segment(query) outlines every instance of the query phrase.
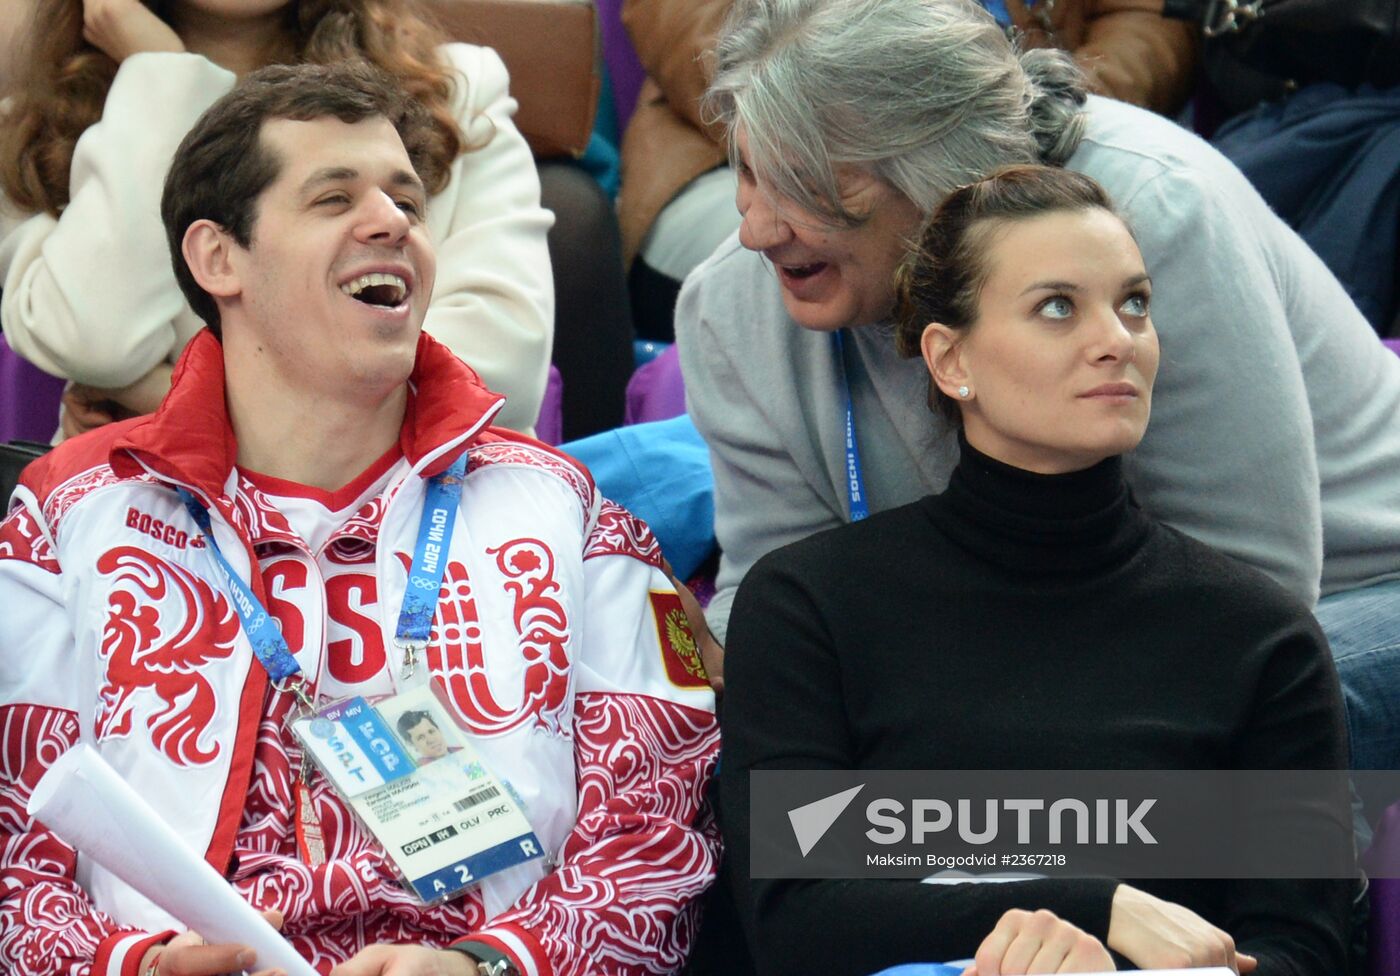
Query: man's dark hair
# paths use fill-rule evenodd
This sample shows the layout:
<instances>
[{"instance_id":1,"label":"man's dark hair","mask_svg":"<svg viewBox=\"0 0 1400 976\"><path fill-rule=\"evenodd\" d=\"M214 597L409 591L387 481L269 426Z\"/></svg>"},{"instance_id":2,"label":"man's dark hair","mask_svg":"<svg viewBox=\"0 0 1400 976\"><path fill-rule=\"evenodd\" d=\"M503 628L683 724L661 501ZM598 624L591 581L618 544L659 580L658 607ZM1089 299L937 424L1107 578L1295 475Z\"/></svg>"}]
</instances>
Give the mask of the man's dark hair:
<instances>
[{"instance_id":1,"label":"man's dark hair","mask_svg":"<svg viewBox=\"0 0 1400 976\"><path fill-rule=\"evenodd\" d=\"M428 710L410 710L401 714L397 721L396 726L399 735L406 740L410 740L410 731L424 720L428 721L435 728L439 727Z\"/></svg>"},{"instance_id":2,"label":"man's dark hair","mask_svg":"<svg viewBox=\"0 0 1400 976\"><path fill-rule=\"evenodd\" d=\"M326 65L273 65L252 73L205 112L178 146L164 185L161 212L177 281L192 308L217 334L220 324L216 301L197 284L184 259L181 246L188 227L200 219L210 219L225 229L241 247L249 247L257 214L257 199L279 174L283 161L261 141L262 124L269 119L310 121L331 116L352 124L374 116L386 118L397 130L415 170L420 172L432 138L432 120L426 109L399 88L388 75L362 60Z\"/></svg>"}]
</instances>

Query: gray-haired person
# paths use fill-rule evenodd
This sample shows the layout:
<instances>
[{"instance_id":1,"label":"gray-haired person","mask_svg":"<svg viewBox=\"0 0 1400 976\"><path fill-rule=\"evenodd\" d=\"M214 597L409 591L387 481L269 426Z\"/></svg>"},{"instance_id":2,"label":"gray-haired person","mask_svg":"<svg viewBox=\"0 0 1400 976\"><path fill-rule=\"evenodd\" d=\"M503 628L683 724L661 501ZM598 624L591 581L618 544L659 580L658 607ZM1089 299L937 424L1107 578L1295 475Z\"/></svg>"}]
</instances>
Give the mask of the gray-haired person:
<instances>
[{"instance_id":1,"label":"gray-haired person","mask_svg":"<svg viewBox=\"0 0 1400 976\"><path fill-rule=\"evenodd\" d=\"M1069 58L1048 49L1018 54L989 15L968 0L738 0L720 40L707 109L729 129L741 229L689 277L677 307L677 329L691 415L710 445L716 485L716 529L723 555L709 624L723 641L735 587L760 555L810 534L942 490L958 455L954 429L921 407L928 379L919 361L899 358L889 326L894 270L923 219L948 192L1004 164L1037 160L1085 173L1103 185L1135 231L1154 282L1153 309L1163 360L1151 428L1125 467L1136 501L1155 518L1263 570L1313 606L1331 643L1344 688L1355 768L1400 768L1400 424L1400 361L1385 350L1339 283L1223 156L1188 132L1144 110L1086 94Z\"/></svg>"}]
</instances>

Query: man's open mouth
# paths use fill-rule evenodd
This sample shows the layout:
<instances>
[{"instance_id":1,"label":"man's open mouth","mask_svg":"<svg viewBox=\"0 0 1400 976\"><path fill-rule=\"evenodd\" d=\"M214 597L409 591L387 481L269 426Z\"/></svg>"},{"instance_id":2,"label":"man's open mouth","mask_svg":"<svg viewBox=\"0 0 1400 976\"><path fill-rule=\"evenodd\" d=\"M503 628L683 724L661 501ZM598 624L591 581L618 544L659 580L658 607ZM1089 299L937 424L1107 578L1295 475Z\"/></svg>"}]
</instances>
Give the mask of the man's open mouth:
<instances>
[{"instance_id":1,"label":"man's open mouth","mask_svg":"<svg viewBox=\"0 0 1400 976\"><path fill-rule=\"evenodd\" d=\"M401 304L408 295L409 291L407 284L402 277L391 273L369 273L358 277L340 286L343 292L356 300L368 305L384 308L394 308Z\"/></svg>"}]
</instances>

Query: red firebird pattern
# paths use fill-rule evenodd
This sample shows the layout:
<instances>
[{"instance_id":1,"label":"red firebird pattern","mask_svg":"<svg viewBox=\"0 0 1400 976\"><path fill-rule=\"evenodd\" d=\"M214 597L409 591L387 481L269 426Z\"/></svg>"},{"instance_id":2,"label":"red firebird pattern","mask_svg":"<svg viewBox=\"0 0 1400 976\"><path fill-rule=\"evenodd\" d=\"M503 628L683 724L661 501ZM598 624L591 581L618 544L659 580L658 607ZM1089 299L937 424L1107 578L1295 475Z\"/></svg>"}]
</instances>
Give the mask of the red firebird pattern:
<instances>
[{"instance_id":1,"label":"red firebird pattern","mask_svg":"<svg viewBox=\"0 0 1400 976\"><path fill-rule=\"evenodd\" d=\"M96 563L99 574L113 578L99 652L105 664L105 680L99 692L101 703L96 724L98 739L122 738L133 733L133 713L142 697L153 694L165 707L150 714L145 723L154 746L178 766L204 765L218 757L221 745L200 741L214 716L216 701L212 687L198 670L210 661L232 655L240 626L229 599L189 571L135 547L121 545L103 554Z\"/></svg>"}]
</instances>

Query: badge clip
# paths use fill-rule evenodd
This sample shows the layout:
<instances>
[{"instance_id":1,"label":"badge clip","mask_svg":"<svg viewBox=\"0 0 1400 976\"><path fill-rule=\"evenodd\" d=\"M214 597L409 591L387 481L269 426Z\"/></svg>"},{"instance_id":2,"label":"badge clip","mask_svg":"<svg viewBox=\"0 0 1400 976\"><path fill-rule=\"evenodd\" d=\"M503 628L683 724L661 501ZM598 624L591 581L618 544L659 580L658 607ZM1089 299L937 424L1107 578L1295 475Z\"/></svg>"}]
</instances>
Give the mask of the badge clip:
<instances>
[{"instance_id":1,"label":"badge clip","mask_svg":"<svg viewBox=\"0 0 1400 976\"><path fill-rule=\"evenodd\" d=\"M400 671L401 678L407 678L413 675L416 669L418 653L426 649L428 642L399 638L395 638L394 644L403 650L403 656Z\"/></svg>"},{"instance_id":2,"label":"badge clip","mask_svg":"<svg viewBox=\"0 0 1400 976\"><path fill-rule=\"evenodd\" d=\"M297 676L292 676L279 686L273 685L280 691L289 691L294 695L301 706L308 712L315 711L315 703L306 690L306 682Z\"/></svg>"}]
</instances>

